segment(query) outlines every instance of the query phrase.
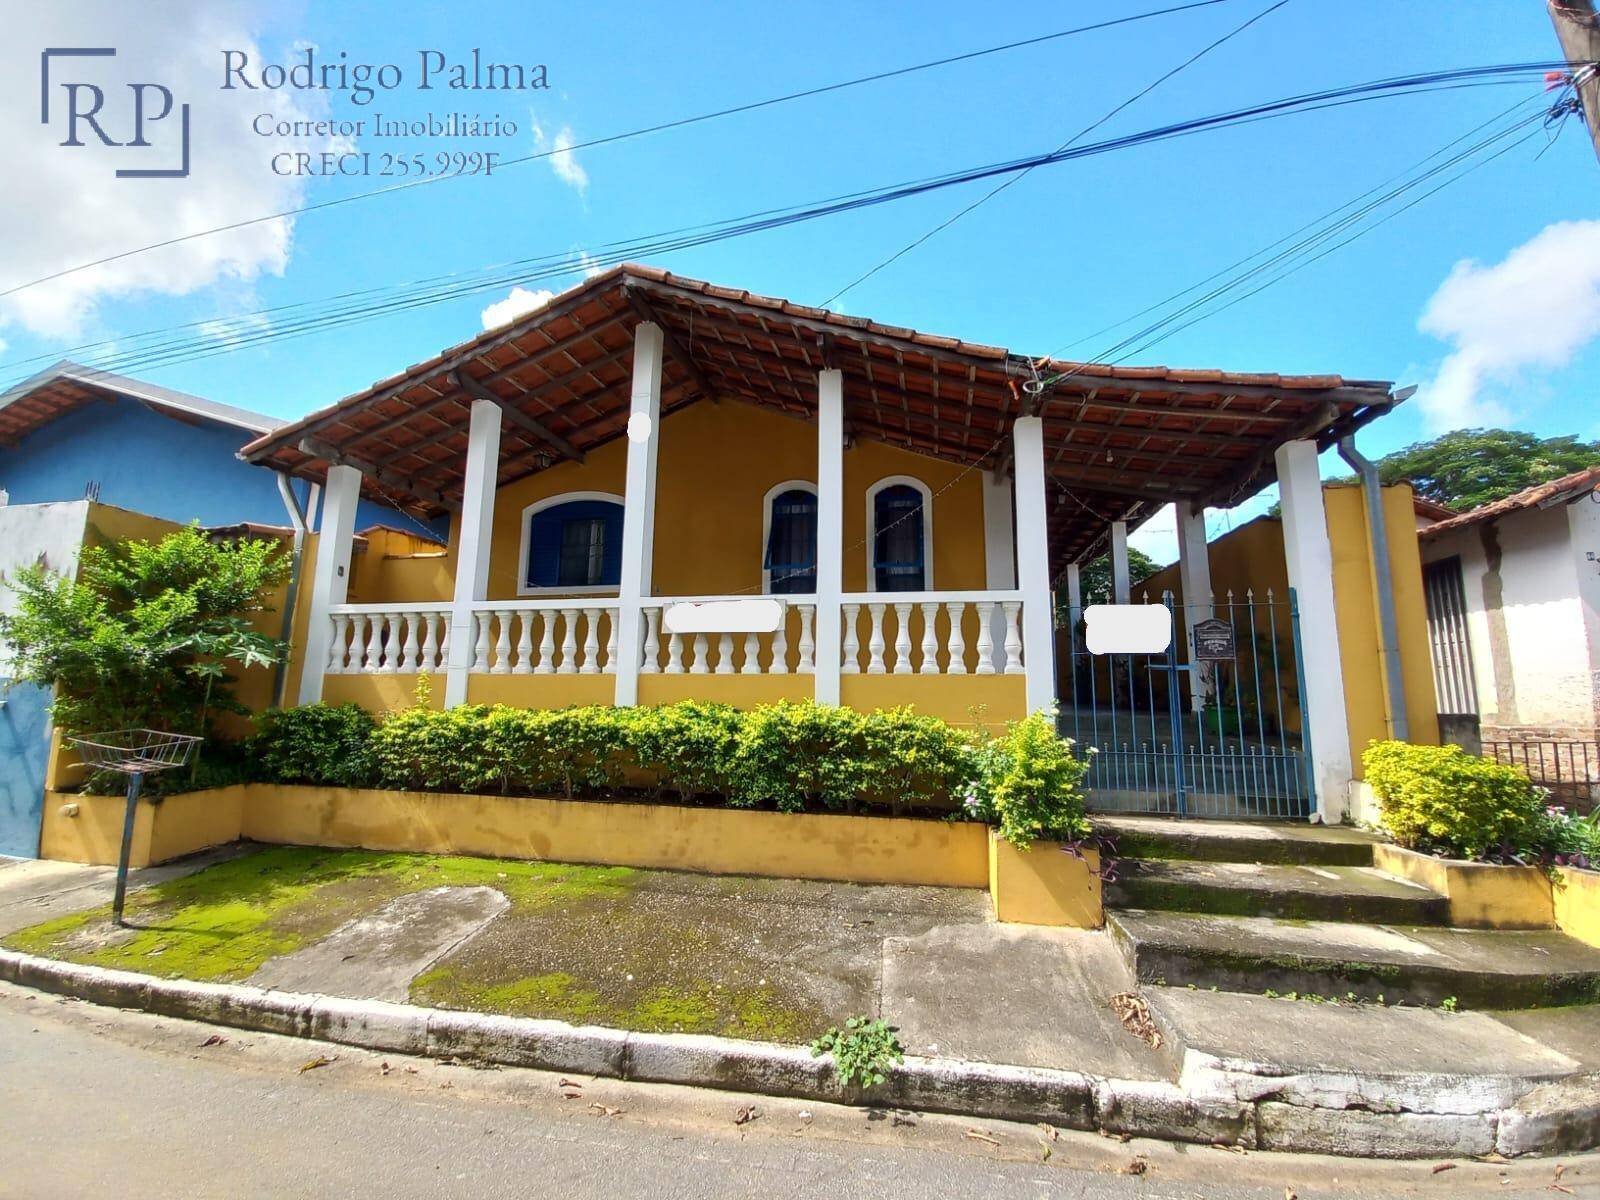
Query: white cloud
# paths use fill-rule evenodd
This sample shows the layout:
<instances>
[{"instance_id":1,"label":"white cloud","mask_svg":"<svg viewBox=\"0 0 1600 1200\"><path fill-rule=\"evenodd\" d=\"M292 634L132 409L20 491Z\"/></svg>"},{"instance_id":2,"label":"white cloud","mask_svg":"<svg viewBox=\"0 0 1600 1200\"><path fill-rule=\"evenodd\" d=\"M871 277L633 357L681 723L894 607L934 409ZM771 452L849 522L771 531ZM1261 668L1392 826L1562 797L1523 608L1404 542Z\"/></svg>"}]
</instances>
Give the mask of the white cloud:
<instances>
[{"instance_id":1,"label":"white cloud","mask_svg":"<svg viewBox=\"0 0 1600 1200\"><path fill-rule=\"evenodd\" d=\"M578 248L575 252L575 258L581 268L585 278L593 278L603 273L607 268L599 262L597 258L585 250Z\"/></svg>"},{"instance_id":2,"label":"white cloud","mask_svg":"<svg viewBox=\"0 0 1600 1200\"><path fill-rule=\"evenodd\" d=\"M306 180L272 172L271 157L280 150L319 152L328 144L321 139L262 137L250 129L253 116L267 110L280 120L311 120L323 113L293 92L267 94L220 90L222 50L242 50L254 65L262 63L260 11L245 0L178 6L129 5L119 0L87 0L76 4L14 6L0 50L0 75L16 84L0 94L0 121L7 132L7 185L0 193L0 224L6 231L0 289L144 245L300 205L305 199ZM264 275L282 274L293 250L293 217L179 243L64 276L0 299L0 327L17 326L47 338L76 337L106 300L140 294L186 295L219 283L243 289ZM50 125L41 124L38 87L41 47L115 46L115 58L56 60L64 82L68 71L104 87L107 134L127 138L126 83L145 80L166 86L191 112L191 174L181 179L117 178L119 166L169 166L161 135L177 132L176 118L151 126L153 149L110 148L96 143L87 129L82 147L64 147L65 129L55 110ZM64 104L65 92L57 86L52 97Z\"/></svg>"},{"instance_id":3,"label":"white cloud","mask_svg":"<svg viewBox=\"0 0 1600 1200\"><path fill-rule=\"evenodd\" d=\"M532 291L516 285L505 298L489 305L481 311L482 326L486 330L509 324L515 320L548 304L555 294L546 288Z\"/></svg>"},{"instance_id":4,"label":"white cloud","mask_svg":"<svg viewBox=\"0 0 1600 1200\"><path fill-rule=\"evenodd\" d=\"M1600 335L1600 220L1553 223L1491 267L1469 259L1458 262L1430 299L1420 319L1418 329L1454 345L1429 382L1420 388L1417 400L1430 427L1439 431L1470 425L1503 423L1510 414L1504 394L1511 388L1537 386L1527 373L1556 370L1570 363L1579 350Z\"/></svg>"},{"instance_id":5,"label":"white cloud","mask_svg":"<svg viewBox=\"0 0 1600 1200\"><path fill-rule=\"evenodd\" d=\"M558 179L572 187L581 195L586 195L589 179L587 172L577 160L575 152L571 147L576 143L572 128L563 125L551 138L535 117L531 119L531 130L536 148L541 152L550 151L547 161Z\"/></svg>"}]
</instances>

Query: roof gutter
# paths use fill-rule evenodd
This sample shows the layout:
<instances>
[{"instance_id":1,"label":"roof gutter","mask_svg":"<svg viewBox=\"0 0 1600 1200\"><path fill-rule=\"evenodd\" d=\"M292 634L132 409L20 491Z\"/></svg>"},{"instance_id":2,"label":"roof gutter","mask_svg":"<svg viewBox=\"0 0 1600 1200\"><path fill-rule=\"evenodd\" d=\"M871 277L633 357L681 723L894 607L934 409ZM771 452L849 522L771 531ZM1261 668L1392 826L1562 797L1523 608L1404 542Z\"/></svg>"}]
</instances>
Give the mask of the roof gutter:
<instances>
[{"instance_id":1,"label":"roof gutter","mask_svg":"<svg viewBox=\"0 0 1600 1200\"><path fill-rule=\"evenodd\" d=\"M1398 626L1386 525L1383 512L1381 483L1377 466L1357 450L1353 435L1346 434L1337 443L1339 456L1355 470L1362 484L1367 515L1380 622L1380 652L1384 668L1385 689L1392 737L1405 742L1409 737L1409 725L1399 647Z\"/></svg>"}]
</instances>

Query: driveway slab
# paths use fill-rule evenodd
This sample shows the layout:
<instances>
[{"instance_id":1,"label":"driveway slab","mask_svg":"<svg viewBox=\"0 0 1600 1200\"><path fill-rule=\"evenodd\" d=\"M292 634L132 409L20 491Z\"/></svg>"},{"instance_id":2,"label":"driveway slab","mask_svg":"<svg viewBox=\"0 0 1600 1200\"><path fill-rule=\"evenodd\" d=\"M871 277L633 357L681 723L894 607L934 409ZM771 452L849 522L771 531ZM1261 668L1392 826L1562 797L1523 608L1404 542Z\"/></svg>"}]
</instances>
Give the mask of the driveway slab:
<instances>
[{"instance_id":1,"label":"driveway slab","mask_svg":"<svg viewBox=\"0 0 1600 1200\"><path fill-rule=\"evenodd\" d=\"M368 915L349 922L322 940L267 962L247 980L257 986L300 992L319 992L348 997L402 1001L407 998L412 978L479 931L508 908L510 902L502 892L488 886L458 887L444 886L400 896Z\"/></svg>"},{"instance_id":2,"label":"driveway slab","mask_svg":"<svg viewBox=\"0 0 1600 1200\"><path fill-rule=\"evenodd\" d=\"M1163 1057L1123 1027L1109 1005L1109 997L1137 986L1110 939L1104 932L1015 925L944 925L919 936L886 938L883 949L883 1013L900 1028L907 1052L1015 1065L1064 1069L1128 1079L1171 1079L1174 1074Z\"/></svg>"}]
</instances>

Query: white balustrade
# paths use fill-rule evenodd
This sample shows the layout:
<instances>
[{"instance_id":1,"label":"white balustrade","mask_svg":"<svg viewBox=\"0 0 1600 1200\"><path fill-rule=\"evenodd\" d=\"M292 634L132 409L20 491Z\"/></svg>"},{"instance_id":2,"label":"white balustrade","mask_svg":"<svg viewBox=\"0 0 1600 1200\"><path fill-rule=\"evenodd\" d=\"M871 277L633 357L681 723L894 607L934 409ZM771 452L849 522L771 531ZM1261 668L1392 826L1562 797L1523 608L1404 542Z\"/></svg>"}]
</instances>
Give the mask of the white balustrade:
<instances>
[{"instance_id":1,"label":"white balustrade","mask_svg":"<svg viewBox=\"0 0 1600 1200\"><path fill-rule=\"evenodd\" d=\"M965 674L1024 673L1020 618L1022 603L1016 592L921 592L917 593L860 593L845 595L841 606L842 674L861 673L862 647L858 622L862 609L867 612L866 670L866 674ZM995 647L996 626L1005 630L1003 667L999 665ZM976 632L975 646L969 651L968 630Z\"/></svg>"},{"instance_id":2,"label":"white balustrade","mask_svg":"<svg viewBox=\"0 0 1600 1200\"><path fill-rule=\"evenodd\" d=\"M443 671L446 647L439 635L448 625L445 605L339 605L329 613L331 632L326 674L389 674Z\"/></svg>"},{"instance_id":3,"label":"white balustrade","mask_svg":"<svg viewBox=\"0 0 1600 1200\"><path fill-rule=\"evenodd\" d=\"M645 600L643 610L644 643L640 669L642 674L767 674L812 673L815 662L814 626L815 604L810 598L782 597L784 611L776 629L769 632L713 632L705 635L666 633L664 610L674 604L689 602L699 603L753 598L749 596L701 596L697 597L657 597ZM791 667L791 635L797 648L797 663Z\"/></svg>"},{"instance_id":4,"label":"white balustrade","mask_svg":"<svg viewBox=\"0 0 1600 1200\"><path fill-rule=\"evenodd\" d=\"M858 593L844 597L841 606L841 674L1023 674L1022 599L1011 592ZM615 674L619 652L616 604L574 606L570 599L491 601L473 609L471 671L494 674ZM651 598L643 602L641 672L647 674L815 674L816 665L816 605L813 597L781 597L785 613L774 631L683 635L667 633L662 612L678 598ZM448 604L338 605L330 613L331 636L326 674L443 672L447 662L450 624ZM741 597L693 597L700 602ZM868 624L863 644L862 618Z\"/></svg>"}]
</instances>

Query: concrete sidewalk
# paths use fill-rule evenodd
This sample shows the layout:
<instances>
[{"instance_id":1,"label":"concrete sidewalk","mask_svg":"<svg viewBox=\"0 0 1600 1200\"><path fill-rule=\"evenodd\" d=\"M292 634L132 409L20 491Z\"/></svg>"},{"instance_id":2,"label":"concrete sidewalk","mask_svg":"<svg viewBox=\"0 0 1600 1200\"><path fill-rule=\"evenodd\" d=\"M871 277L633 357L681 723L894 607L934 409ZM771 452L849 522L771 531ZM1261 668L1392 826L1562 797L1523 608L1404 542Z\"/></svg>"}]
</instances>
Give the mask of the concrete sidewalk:
<instances>
[{"instance_id":1,"label":"concrete sidewalk","mask_svg":"<svg viewBox=\"0 0 1600 1200\"><path fill-rule=\"evenodd\" d=\"M437 1053L667 1082L743 1087L824 1099L850 1098L803 1046L819 1029L864 1012L896 1024L910 1059L879 1098L887 1103L1185 1140L1385 1157L1574 1151L1600 1140L1600 1008L1498 1013L1333 1004L1137 983L1108 933L995 924L982 893L949 889L865 886L469 860L250 849L251 858L219 868L218 878L299 899L247 926L254 945L281 948L228 960L252 986L164 981L183 937L227 940L233 927L202 909L189 932L185 908L146 891L131 908L135 931L112 931L102 917L86 917L58 937L50 954L147 972L141 975L0 952L0 976L106 1003L407 1053ZM111 873L59 864L13 864L0 868L0 931L106 901ZM1112 1012L1111 997L1140 992L1152 1020L1133 1032ZM140 885L185 877L225 856L210 856L141 873ZM278 880L292 857L306 875ZM192 900L199 879L178 889Z\"/></svg>"},{"instance_id":2,"label":"concrete sidewalk","mask_svg":"<svg viewBox=\"0 0 1600 1200\"><path fill-rule=\"evenodd\" d=\"M116 868L45 860L0 857L0 937L44 921L110 902L114 893ZM234 843L167 864L130 871L129 888L139 888L190 875L212 865L248 853L249 847Z\"/></svg>"}]
</instances>

